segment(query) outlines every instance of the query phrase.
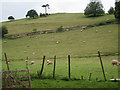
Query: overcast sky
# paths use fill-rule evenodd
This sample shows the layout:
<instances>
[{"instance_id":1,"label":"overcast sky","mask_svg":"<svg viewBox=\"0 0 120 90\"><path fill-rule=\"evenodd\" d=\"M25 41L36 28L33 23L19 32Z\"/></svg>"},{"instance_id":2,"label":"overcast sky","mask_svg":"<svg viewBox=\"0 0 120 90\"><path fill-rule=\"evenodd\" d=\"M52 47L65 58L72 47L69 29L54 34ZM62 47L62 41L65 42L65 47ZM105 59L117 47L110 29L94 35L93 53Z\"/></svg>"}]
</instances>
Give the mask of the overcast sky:
<instances>
[{"instance_id":1,"label":"overcast sky","mask_svg":"<svg viewBox=\"0 0 120 90\"><path fill-rule=\"evenodd\" d=\"M0 16L0 21L7 21L8 19L7 20L8 16L10 16L11 15L15 17L15 19L25 18L25 16L28 10L33 9L34 9L39 13L37 14L41 13L39 12L44 13L44 8L40 6L42 6L44 4L49 4L50 6L50 10L49 8L48 13L64 13L62 12L71 13L83 13L85 8L86 8L87 4L91 1L89 0L0 0L0 13L1 14L3 14L2 15L2 19L1 16L0 14ZM105 12L107 12L112 5L112 7L116 6L113 4L115 4L115 0L101 0L102 3L104 7Z\"/></svg>"}]
</instances>

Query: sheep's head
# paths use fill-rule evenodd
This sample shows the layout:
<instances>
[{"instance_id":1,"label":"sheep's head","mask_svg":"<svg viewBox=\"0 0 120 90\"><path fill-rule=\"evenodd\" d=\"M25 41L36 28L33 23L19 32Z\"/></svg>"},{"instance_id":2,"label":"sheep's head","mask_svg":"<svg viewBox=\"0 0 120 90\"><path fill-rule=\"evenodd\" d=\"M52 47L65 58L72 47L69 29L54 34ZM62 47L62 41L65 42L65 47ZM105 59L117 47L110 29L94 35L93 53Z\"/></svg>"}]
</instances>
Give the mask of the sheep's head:
<instances>
[{"instance_id":1,"label":"sheep's head","mask_svg":"<svg viewBox=\"0 0 120 90\"><path fill-rule=\"evenodd\" d=\"M28 61L29 60L25 60L26 64Z\"/></svg>"},{"instance_id":2,"label":"sheep's head","mask_svg":"<svg viewBox=\"0 0 120 90\"><path fill-rule=\"evenodd\" d=\"M50 60L47 60L47 64L49 61Z\"/></svg>"},{"instance_id":3,"label":"sheep's head","mask_svg":"<svg viewBox=\"0 0 120 90\"><path fill-rule=\"evenodd\" d=\"M31 65L35 63L35 61L31 61Z\"/></svg>"}]
</instances>

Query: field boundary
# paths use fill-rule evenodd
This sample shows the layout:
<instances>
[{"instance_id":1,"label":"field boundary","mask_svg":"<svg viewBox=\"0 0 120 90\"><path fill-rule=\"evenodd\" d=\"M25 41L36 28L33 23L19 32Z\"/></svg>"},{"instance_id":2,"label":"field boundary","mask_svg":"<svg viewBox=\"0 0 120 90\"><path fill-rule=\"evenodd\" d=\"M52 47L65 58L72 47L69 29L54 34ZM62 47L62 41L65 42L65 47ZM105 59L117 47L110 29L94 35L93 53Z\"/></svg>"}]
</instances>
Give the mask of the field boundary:
<instances>
[{"instance_id":1,"label":"field boundary","mask_svg":"<svg viewBox=\"0 0 120 90\"><path fill-rule=\"evenodd\" d=\"M28 36L37 35L51 33L56 33L60 31L57 30L42 30L44 31L39 31L26 33L22 33L14 35L6 35L5 38L18 38ZM74 27L65 28L61 31L68 31L78 29L82 30L83 29L92 28L93 27L107 25L112 24L116 24L119 22L115 20L110 21L108 20L109 21L98 23L99 24L88 25L84 26L86 25L82 26L78 26Z\"/></svg>"}]
</instances>

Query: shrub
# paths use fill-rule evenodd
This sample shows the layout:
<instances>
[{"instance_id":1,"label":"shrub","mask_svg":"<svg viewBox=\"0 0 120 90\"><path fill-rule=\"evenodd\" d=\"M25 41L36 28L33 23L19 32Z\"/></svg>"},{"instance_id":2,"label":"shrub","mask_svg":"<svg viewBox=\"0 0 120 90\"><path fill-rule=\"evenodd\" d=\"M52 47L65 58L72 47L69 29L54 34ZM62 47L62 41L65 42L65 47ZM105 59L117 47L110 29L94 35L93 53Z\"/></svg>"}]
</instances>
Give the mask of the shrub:
<instances>
[{"instance_id":1,"label":"shrub","mask_svg":"<svg viewBox=\"0 0 120 90\"><path fill-rule=\"evenodd\" d=\"M3 38L5 34L8 34L8 30L6 26L2 26L1 28L0 26L0 32L2 35Z\"/></svg>"},{"instance_id":2,"label":"shrub","mask_svg":"<svg viewBox=\"0 0 120 90\"><path fill-rule=\"evenodd\" d=\"M37 32L37 29L35 28L34 27L33 32Z\"/></svg>"},{"instance_id":3,"label":"shrub","mask_svg":"<svg viewBox=\"0 0 120 90\"><path fill-rule=\"evenodd\" d=\"M63 26L61 26L57 28L58 33L59 32L63 31Z\"/></svg>"}]
</instances>

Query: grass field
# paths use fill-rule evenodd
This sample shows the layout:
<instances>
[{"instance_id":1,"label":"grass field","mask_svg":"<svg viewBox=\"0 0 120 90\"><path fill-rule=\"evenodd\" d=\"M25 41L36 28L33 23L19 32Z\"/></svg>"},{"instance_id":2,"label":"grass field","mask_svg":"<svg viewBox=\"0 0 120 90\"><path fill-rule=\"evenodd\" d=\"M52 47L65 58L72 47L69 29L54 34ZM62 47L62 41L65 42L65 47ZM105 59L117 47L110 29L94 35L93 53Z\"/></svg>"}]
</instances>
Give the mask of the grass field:
<instances>
[{"instance_id":1,"label":"grass field","mask_svg":"<svg viewBox=\"0 0 120 90\"><path fill-rule=\"evenodd\" d=\"M55 33L51 33L39 35L33 35L31 39L30 36L19 38L12 39L10 38L3 38L2 43L3 47L1 48L3 49L2 54L3 58L2 63L2 70L7 70L6 64L5 63L4 52L6 52L8 57L8 59L10 62L10 69L13 70L18 70L25 69L26 67L25 60L28 55L29 59L29 64L33 59L36 63L32 65L29 65L31 78L32 82L32 88L118 88L118 82L112 82L108 80L112 77L117 78L118 78L118 67L114 66L114 67L110 64L113 59L118 59L118 24L111 24L109 25L99 26L91 28L86 29L81 32L80 29L69 31ZM107 15L95 18L86 18L81 14L55 14L45 18L40 18L32 20L27 20L25 19L12 22L5 22L2 24L8 26L9 30L9 34L15 34L25 32L31 32L34 27L38 29L36 30L54 29L62 25L65 27L69 27L81 25L86 25L93 24L106 21L108 19L114 19L113 15ZM38 72L40 71L42 64L42 59L44 55L46 56L46 60L48 59L52 61L53 61L53 56L55 55L57 56L56 67L56 80L52 79L53 65L47 65L45 60L45 65L42 77L42 79L38 79ZM97 72L92 73L92 77L91 81L88 80L90 72L95 71L101 71L101 67L98 55L97 52L100 51L101 55L105 55L106 56L102 56L103 63L107 80L105 83L102 72L97 73ZM67 55L71 55L71 79L73 80L68 81L68 62ZM85 80L80 80L81 76L85 76L84 77ZM103 81L97 82L96 78ZM56 43L57 41L61 42L57 45ZM12 25L16 25L16 26L12 28ZM47 26L44 26L46 22ZM72 18L73 20L69 19ZM98 30L98 32L95 31ZM31 24L34 23L36 24Z\"/></svg>"},{"instance_id":2,"label":"grass field","mask_svg":"<svg viewBox=\"0 0 120 90\"><path fill-rule=\"evenodd\" d=\"M59 33L55 33L40 35L33 36L33 38L27 37L15 39L3 39L3 52L6 52L11 59L25 59L28 55L30 59L37 59L42 58L43 55L45 55L48 57L52 57L55 55L59 57L65 57L69 54L76 57L81 56L90 56L97 55L97 51L100 50L103 54L118 53L118 25L116 24L111 24L113 25L109 25L97 27L87 29L82 32L79 30L68 31ZM60 41L60 43L56 45L56 41ZM96 30L98 30L98 33L96 33ZM85 43L83 42L84 40L85 42ZM26 53L23 52L26 51ZM32 54L35 53L34 55Z\"/></svg>"},{"instance_id":3,"label":"grass field","mask_svg":"<svg viewBox=\"0 0 120 90\"><path fill-rule=\"evenodd\" d=\"M106 20L110 20L114 19L114 15L106 15L99 17L87 18L83 15L85 14L77 13L65 13L61 14L54 14L47 17L40 18L34 19L24 19L18 20L11 22L3 22L2 24L6 26L7 26L7 27L9 31L8 35L9 34L15 34L28 32L32 32L34 30L32 29L37 29L38 31L45 30L52 30L56 29L55 30L62 25L64 27L71 27L75 26L88 25L94 24L106 21Z\"/></svg>"}]
</instances>

